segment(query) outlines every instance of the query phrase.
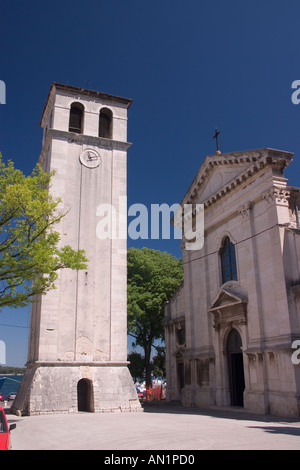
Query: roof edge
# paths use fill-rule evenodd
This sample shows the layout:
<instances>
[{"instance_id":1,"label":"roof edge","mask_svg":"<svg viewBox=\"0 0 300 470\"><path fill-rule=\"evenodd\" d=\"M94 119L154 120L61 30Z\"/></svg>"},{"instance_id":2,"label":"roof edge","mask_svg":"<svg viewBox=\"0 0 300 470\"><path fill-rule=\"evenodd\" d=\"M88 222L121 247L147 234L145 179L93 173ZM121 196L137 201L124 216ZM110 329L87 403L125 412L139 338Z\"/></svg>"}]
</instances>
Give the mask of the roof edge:
<instances>
[{"instance_id":1,"label":"roof edge","mask_svg":"<svg viewBox=\"0 0 300 470\"><path fill-rule=\"evenodd\" d=\"M108 93L102 92L97 91L71 85L67 85L56 82L52 82L51 89L54 85L57 89L59 89L67 91L79 92L86 95L91 96L95 96L103 98L122 103L127 105L127 109L129 108L133 100L128 98L117 96L119 95L113 95Z\"/></svg>"},{"instance_id":2,"label":"roof edge","mask_svg":"<svg viewBox=\"0 0 300 470\"><path fill-rule=\"evenodd\" d=\"M87 96L91 96L100 98L115 102L116 103L121 103L126 105L127 111L131 105L133 100L131 99L110 94L93 90L86 89L81 87L77 87L72 85L67 85L56 82L52 82L45 104L41 117L40 124L42 123L46 108L53 89L61 90L63 91L83 94Z\"/></svg>"},{"instance_id":3,"label":"roof edge","mask_svg":"<svg viewBox=\"0 0 300 470\"><path fill-rule=\"evenodd\" d=\"M267 147L262 148L240 151L222 153L218 155L217 154L207 155L204 160L191 183L181 202L182 205L187 198L187 197L192 194L194 188L199 185L198 181L201 173L205 173L209 168L213 167L221 161L226 160L232 158L236 158L253 157L254 161L259 160L264 157L283 157L290 161L293 159L294 153L271 148Z\"/></svg>"}]
</instances>

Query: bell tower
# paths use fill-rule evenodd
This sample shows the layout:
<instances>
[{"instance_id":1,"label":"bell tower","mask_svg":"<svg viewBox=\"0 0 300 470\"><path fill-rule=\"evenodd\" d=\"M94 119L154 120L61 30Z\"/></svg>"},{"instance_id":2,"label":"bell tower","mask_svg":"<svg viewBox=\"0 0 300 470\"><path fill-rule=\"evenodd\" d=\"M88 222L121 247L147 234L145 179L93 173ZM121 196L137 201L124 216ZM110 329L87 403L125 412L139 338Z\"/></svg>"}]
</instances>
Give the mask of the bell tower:
<instances>
[{"instance_id":1,"label":"bell tower","mask_svg":"<svg viewBox=\"0 0 300 470\"><path fill-rule=\"evenodd\" d=\"M127 273L126 258L127 248L126 235L120 233L115 236L100 236L97 227L101 207L112 207L117 219L126 225L126 215L120 206L120 201L126 201L126 183L127 151L131 144L127 142L127 112L131 104L129 99L67 85L52 83L41 120L43 131L43 145L39 161L45 171L56 171L51 181L50 193L61 199L61 210L68 213L62 219L58 228L62 244L85 250L88 263L87 270L80 271L62 270L56 283L56 288L32 304L27 368L13 407L15 413L32 414L85 411L137 411L141 409L127 363Z\"/></svg>"}]
</instances>

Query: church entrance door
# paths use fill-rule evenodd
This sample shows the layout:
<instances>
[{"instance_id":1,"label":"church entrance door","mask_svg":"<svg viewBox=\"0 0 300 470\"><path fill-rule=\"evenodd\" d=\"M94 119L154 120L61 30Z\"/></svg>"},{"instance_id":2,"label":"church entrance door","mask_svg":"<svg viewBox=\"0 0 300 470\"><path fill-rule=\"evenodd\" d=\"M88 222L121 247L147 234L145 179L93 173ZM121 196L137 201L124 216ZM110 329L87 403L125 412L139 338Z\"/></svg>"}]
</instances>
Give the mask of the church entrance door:
<instances>
[{"instance_id":1,"label":"church entrance door","mask_svg":"<svg viewBox=\"0 0 300 470\"><path fill-rule=\"evenodd\" d=\"M92 383L90 380L86 379L81 379L77 384L77 395L78 411L92 412L94 411L93 396L93 388Z\"/></svg>"},{"instance_id":2,"label":"church entrance door","mask_svg":"<svg viewBox=\"0 0 300 470\"><path fill-rule=\"evenodd\" d=\"M234 406L243 406L243 394L245 387L244 374L243 355L241 350L242 346L241 338L237 330L232 329L229 334L227 340L228 374L229 372L229 382L231 405Z\"/></svg>"}]
</instances>

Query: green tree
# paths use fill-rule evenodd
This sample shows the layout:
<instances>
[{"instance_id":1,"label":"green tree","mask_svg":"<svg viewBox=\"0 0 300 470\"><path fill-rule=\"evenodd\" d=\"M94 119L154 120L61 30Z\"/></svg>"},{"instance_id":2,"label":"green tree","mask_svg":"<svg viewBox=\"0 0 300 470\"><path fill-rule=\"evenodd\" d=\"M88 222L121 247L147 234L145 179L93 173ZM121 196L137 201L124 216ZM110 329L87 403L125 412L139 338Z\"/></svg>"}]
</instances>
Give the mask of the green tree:
<instances>
[{"instance_id":1,"label":"green tree","mask_svg":"<svg viewBox=\"0 0 300 470\"><path fill-rule=\"evenodd\" d=\"M26 176L19 170L15 168L12 160L5 164L0 153L0 308L6 306L15 307L24 306L29 303L35 294L44 294L54 287L60 269L64 268L77 269L86 269L87 261L83 250L73 250L69 245L60 247L60 234L53 229L67 213L58 212L59 198L53 198L48 190L53 173L49 174L44 172L38 164L30 176Z\"/></svg>"},{"instance_id":2,"label":"green tree","mask_svg":"<svg viewBox=\"0 0 300 470\"><path fill-rule=\"evenodd\" d=\"M162 252L144 247L140 250L131 247L128 251L128 334L135 338L136 345L141 346L144 350L144 354L146 374L146 385L151 385L151 352L155 340L164 340L164 334L163 318L164 314L164 304L172 295L183 279L183 271L182 260L179 260L166 252Z\"/></svg>"},{"instance_id":3,"label":"green tree","mask_svg":"<svg viewBox=\"0 0 300 470\"><path fill-rule=\"evenodd\" d=\"M129 367L130 372L135 381L139 378L141 378L144 376L145 366L145 361L141 354L135 351L132 351L128 356L128 361L130 362Z\"/></svg>"}]
</instances>

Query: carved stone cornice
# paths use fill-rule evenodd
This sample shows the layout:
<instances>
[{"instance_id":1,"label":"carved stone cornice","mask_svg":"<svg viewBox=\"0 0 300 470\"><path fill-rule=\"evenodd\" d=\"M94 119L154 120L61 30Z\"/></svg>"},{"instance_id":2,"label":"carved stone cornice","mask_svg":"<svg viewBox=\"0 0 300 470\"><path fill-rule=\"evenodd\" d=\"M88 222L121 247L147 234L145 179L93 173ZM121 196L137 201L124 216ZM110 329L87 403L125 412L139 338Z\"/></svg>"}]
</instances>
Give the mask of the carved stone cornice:
<instances>
[{"instance_id":1,"label":"carved stone cornice","mask_svg":"<svg viewBox=\"0 0 300 470\"><path fill-rule=\"evenodd\" d=\"M290 197L290 190L287 188L279 188L275 186L273 186L266 191L262 194L262 198L268 202L269 204L273 202L277 204L286 205L288 205Z\"/></svg>"},{"instance_id":2,"label":"carved stone cornice","mask_svg":"<svg viewBox=\"0 0 300 470\"><path fill-rule=\"evenodd\" d=\"M213 204L228 193L267 166L272 165L273 167L282 171L292 161L293 153L267 148L240 152L235 152L218 155L208 156L199 170L191 185L181 203L182 204L191 204L199 198L199 192L201 191L211 172L216 167L221 167L225 168L229 165L243 165L247 164L247 168L243 170L235 177L203 201L204 207L206 208Z\"/></svg>"},{"instance_id":3,"label":"carved stone cornice","mask_svg":"<svg viewBox=\"0 0 300 470\"><path fill-rule=\"evenodd\" d=\"M118 141L111 139L83 134L78 134L70 132L54 129L49 129L47 135L46 139L50 138L52 139L56 138L65 140L69 142L75 142L84 145L93 145L98 147L102 147L108 149L115 149L127 151L131 147L132 143L128 142Z\"/></svg>"},{"instance_id":4,"label":"carved stone cornice","mask_svg":"<svg viewBox=\"0 0 300 470\"><path fill-rule=\"evenodd\" d=\"M249 202L245 204L238 209L238 213L244 218L248 218L250 214L250 212L252 208L252 206L250 202Z\"/></svg>"}]
</instances>

